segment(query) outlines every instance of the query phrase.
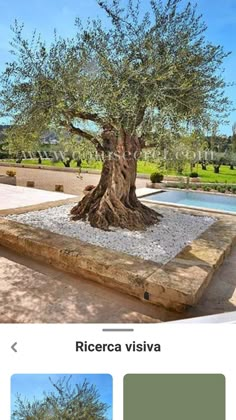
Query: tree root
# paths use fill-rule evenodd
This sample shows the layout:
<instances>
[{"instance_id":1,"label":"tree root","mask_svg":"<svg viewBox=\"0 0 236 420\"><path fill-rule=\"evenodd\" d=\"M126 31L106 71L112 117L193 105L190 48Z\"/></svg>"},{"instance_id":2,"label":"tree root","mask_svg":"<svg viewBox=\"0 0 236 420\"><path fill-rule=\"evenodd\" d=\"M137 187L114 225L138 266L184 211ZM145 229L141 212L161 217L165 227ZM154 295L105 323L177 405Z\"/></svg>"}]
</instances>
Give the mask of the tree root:
<instances>
[{"instance_id":1,"label":"tree root","mask_svg":"<svg viewBox=\"0 0 236 420\"><path fill-rule=\"evenodd\" d=\"M157 224L162 216L152 209L142 204L134 195L124 203L117 198L111 191L107 191L101 196L96 189L88 194L75 206L71 209L72 220L86 220L90 222L91 226L105 230L109 230L109 227L119 227L123 229L134 230L143 230L150 225Z\"/></svg>"}]
</instances>

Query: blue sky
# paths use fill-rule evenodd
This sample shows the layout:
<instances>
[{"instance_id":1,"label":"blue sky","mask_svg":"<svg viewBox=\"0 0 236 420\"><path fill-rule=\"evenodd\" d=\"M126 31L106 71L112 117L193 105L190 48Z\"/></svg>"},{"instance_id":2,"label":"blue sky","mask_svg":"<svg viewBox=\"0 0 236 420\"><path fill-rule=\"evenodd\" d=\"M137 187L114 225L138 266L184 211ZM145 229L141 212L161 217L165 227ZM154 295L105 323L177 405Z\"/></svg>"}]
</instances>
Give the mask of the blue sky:
<instances>
[{"instance_id":1,"label":"blue sky","mask_svg":"<svg viewBox=\"0 0 236 420\"><path fill-rule=\"evenodd\" d=\"M25 24L25 33L29 38L35 28L42 34L43 39L50 41L53 36L53 31L55 27L60 35L69 37L74 34L74 20L77 15L84 21L89 17L94 17L98 16L103 19L104 15L98 6L96 0L0 0L0 71L4 68L4 64L9 58L9 41L11 37L10 25L17 19ZM231 51L232 53L225 61L225 73L224 77L227 82L236 82L236 34L235 30L236 24L236 0L192 0L193 4L197 1L199 12L203 14L204 19L208 26L207 37L212 43L223 45L226 51ZM220 131L228 135L232 132L232 125L236 120L236 111L233 111L230 117L230 124L221 127ZM236 106L236 86L227 89L227 94L233 102L235 108ZM142 7L146 8L147 0L141 0Z\"/></svg>"},{"instance_id":2,"label":"blue sky","mask_svg":"<svg viewBox=\"0 0 236 420\"><path fill-rule=\"evenodd\" d=\"M49 380L49 376L55 384L59 379L64 377L68 378L72 375L58 374L17 374L12 376L11 381L11 410L13 407L15 402L15 398L17 393L21 394L22 397L27 399L31 402L34 398L37 399L41 399L43 396L43 392L49 392L53 390L53 387ZM82 374L73 374L70 383L72 386L76 384L81 384L86 379L92 384L96 385L100 395L103 402L108 404L110 407L107 412L108 419L111 420L112 418L112 378L110 375L102 374L90 374L86 375Z\"/></svg>"}]
</instances>

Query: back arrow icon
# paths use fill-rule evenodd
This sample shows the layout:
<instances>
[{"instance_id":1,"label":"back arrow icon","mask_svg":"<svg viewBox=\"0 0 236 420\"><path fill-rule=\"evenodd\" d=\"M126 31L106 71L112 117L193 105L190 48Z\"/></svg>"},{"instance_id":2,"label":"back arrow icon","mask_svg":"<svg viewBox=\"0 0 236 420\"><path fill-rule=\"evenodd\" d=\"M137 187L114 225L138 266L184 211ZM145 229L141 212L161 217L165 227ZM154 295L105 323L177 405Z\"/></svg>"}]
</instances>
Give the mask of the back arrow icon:
<instances>
[{"instance_id":1,"label":"back arrow icon","mask_svg":"<svg viewBox=\"0 0 236 420\"><path fill-rule=\"evenodd\" d=\"M17 352L16 346L17 344L17 342L13 343L13 345L11 347L11 349L15 352Z\"/></svg>"}]
</instances>

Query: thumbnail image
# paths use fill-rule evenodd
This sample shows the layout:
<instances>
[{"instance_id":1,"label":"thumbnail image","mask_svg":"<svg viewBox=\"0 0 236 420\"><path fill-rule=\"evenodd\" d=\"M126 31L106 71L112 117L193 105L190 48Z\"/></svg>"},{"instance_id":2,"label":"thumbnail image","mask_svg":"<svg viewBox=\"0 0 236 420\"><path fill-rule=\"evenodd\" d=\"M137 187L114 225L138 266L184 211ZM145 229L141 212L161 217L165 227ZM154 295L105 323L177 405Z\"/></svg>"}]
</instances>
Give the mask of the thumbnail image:
<instances>
[{"instance_id":1,"label":"thumbnail image","mask_svg":"<svg viewBox=\"0 0 236 420\"><path fill-rule=\"evenodd\" d=\"M112 420L112 376L107 374L14 374L11 379L11 420Z\"/></svg>"}]
</instances>

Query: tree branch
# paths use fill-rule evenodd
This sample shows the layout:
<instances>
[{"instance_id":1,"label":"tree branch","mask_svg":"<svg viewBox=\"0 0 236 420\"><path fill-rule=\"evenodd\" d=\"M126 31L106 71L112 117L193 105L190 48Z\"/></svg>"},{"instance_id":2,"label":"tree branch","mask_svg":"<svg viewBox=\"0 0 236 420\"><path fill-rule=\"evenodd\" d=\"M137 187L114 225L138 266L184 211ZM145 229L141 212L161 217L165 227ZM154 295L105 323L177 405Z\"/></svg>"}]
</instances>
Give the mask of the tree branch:
<instances>
[{"instance_id":1,"label":"tree branch","mask_svg":"<svg viewBox=\"0 0 236 420\"><path fill-rule=\"evenodd\" d=\"M144 137L140 136L142 137L139 137L139 141L141 149L152 148L157 147L157 144L155 143L146 144Z\"/></svg>"},{"instance_id":2,"label":"tree branch","mask_svg":"<svg viewBox=\"0 0 236 420\"><path fill-rule=\"evenodd\" d=\"M105 125L105 122L97 115L99 114L93 113L84 112L80 112L75 114L77 118L84 119L82 120L87 120L95 122L101 125Z\"/></svg>"},{"instance_id":3,"label":"tree branch","mask_svg":"<svg viewBox=\"0 0 236 420\"><path fill-rule=\"evenodd\" d=\"M146 107L142 107L144 108L140 108L137 114L135 128L137 128L143 121L146 110Z\"/></svg>"},{"instance_id":4,"label":"tree branch","mask_svg":"<svg viewBox=\"0 0 236 420\"><path fill-rule=\"evenodd\" d=\"M96 123L103 126L104 125L107 123L96 113L94 113L79 111L75 110L71 109L73 110L67 110L63 112L64 117L77 118L84 120L88 120Z\"/></svg>"},{"instance_id":5,"label":"tree branch","mask_svg":"<svg viewBox=\"0 0 236 420\"><path fill-rule=\"evenodd\" d=\"M104 150L100 142L91 134L87 132L86 132L79 128L74 126L73 124L70 124L68 129L70 130L68 131L74 134L79 135L84 138L92 142L96 148L96 149L100 155Z\"/></svg>"}]
</instances>

